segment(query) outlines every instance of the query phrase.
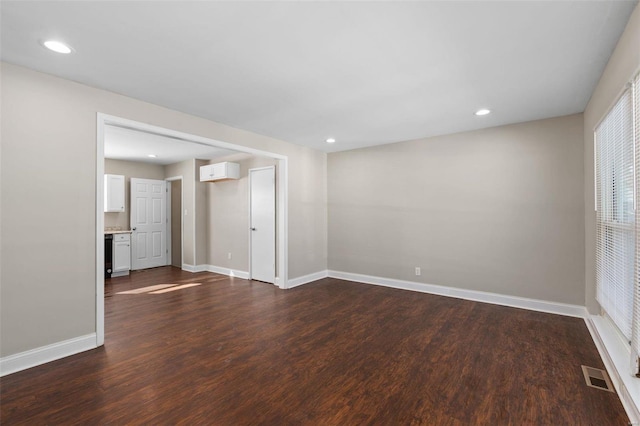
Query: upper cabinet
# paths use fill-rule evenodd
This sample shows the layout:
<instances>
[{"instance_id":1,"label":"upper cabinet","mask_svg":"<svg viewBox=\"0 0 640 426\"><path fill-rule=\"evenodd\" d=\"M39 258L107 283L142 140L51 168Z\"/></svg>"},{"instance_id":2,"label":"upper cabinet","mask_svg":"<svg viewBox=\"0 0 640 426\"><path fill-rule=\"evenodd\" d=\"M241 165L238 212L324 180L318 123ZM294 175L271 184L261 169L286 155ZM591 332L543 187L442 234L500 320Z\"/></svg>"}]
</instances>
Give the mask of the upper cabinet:
<instances>
[{"instance_id":1,"label":"upper cabinet","mask_svg":"<svg viewBox=\"0 0 640 426\"><path fill-rule=\"evenodd\" d=\"M208 182L226 179L239 179L240 175L240 168L239 163L225 162L201 166L200 169L200 182Z\"/></svg>"},{"instance_id":2,"label":"upper cabinet","mask_svg":"<svg viewBox=\"0 0 640 426\"><path fill-rule=\"evenodd\" d=\"M125 176L121 175L105 174L104 177L104 212L125 212Z\"/></svg>"}]
</instances>

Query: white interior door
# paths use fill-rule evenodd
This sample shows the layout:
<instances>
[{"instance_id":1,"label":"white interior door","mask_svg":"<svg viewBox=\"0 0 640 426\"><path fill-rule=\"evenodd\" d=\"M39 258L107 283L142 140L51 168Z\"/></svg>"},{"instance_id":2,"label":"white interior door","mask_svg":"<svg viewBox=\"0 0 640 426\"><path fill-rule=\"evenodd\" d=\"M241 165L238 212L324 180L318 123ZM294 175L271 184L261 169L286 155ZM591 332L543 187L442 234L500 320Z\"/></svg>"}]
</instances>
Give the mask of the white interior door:
<instances>
[{"instance_id":1,"label":"white interior door","mask_svg":"<svg viewBox=\"0 0 640 426\"><path fill-rule=\"evenodd\" d=\"M166 265L167 253L166 239L167 231L166 206L166 182L162 180L131 178L131 225L132 233L131 244L132 270L142 269Z\"/></svg>"},{"instance_id":2,"label":"white interior door","mask_svg":"<svg viewBox=\"0 0 640 426\"><path fill-rule=\"evenodd\" d=\"M249 169L250 203L250 279L271 283L275 283L275 206L275 167Z\"/></svg>"}]
</instances>

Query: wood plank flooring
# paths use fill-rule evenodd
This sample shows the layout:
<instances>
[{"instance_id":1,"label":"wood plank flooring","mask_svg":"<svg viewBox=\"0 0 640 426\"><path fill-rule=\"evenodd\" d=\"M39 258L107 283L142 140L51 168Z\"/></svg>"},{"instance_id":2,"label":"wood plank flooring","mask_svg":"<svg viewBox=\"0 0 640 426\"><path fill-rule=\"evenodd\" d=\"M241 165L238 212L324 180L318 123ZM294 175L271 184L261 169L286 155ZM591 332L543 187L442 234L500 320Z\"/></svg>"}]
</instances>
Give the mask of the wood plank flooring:
<instances>
[{"instance_id":1,"label":"wood plank flooring","mask_svg":"<svg viewBox=\"0 0 640 426\"><path fill-rule=\"evenodd\" d=\"M517 309L329 279L282 292L272 285L204 273L190 274L168 266L110 280L105 297L106 346L5 377L0 380L0 422L4 425L136 424L295 425L626 425L628 421L617 395L585 386L580 365L604 368L583 320ZM202 283L202 285L160 294L114 294L150 285Z\"/></svg>"}]
</instances>

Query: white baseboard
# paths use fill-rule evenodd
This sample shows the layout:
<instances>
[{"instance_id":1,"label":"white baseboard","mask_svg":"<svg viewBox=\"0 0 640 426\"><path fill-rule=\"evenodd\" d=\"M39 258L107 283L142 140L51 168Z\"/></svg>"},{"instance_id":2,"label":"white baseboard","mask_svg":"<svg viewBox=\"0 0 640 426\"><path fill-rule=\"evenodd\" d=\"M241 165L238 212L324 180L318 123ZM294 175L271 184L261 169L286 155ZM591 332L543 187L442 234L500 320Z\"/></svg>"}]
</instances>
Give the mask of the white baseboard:
<instances>
[{"instance_id":1,"label":"white baseboard","mask_svg":"<svg viewBox=\"0 0 640 426\"><path fill-rule=\"evenodd\" d=\"M199 272L206 271L243 279L249 279L249 272L211 265L195 265L183 264L182 269L189 272ZM287 288L291 288L312 282L324 278L328 277L328 271L325 270L288 280L288 284ZM280 279L276 277L274 285L281 287Z\"/></svg>"},{"instance_id":2,"label":"white baseboard","mask_svg":"<svg viewBox=\"0 0 640 426\"><path fill-rule=\"evenodd\" d=\"M291 288L306 284L312 282L328 277L329 271L325 270L323 271L319 271L314 273L299 277L288 280L287 288Z\"/></svg>"},{"instance_id":3,"label":"white baseboard","mask_svg":"<svg viewBox=\"0 0 640 426\"><path fill-rule=\"evenodd\" d=\"M585 318L585 322L603 361L624 408L630 420L630 425L640 425L640 379L636 378L631 375L631 361L630 352L625 342L621 340L616 331L605 317L593 315L591 315Z\"/></svg>"},{"instance_id":4,"label":"white baseboard","mask_svg":"<svg viewBox=\"0 0 640 426\"><path fill-rule=\"evenodd\" d=\"M249 279L249 272L243 271L211 265L198 265L206 268L202 270L205 270L211 272L238 278L245 279Z\"/></svg>"},{"instance_id":5,"label":"white baseboard","mask_svg":"<svg viewBox=\"0 0 640 426\"><path fill-rule=\"evenodd\" d=\"M96 333L90 334L55 343L16 354L0 358L0 376L4 376L10 374L43 364L82 352L96 348Z\"/></svg>"},{"instance_id":6,"label":"white baseboard","mask_svg":"<svg viewBox=\"0 0 640 426\"><path fill-rule=\"evenodd\" d=\"M182 270L189 272L195 273L198 272L203 272L208 271L208 269L209 265L198 265L184 264L183 262L182 266Z\"/></svg>"},{"instance_id":7,"label":"white baseboard","mask_svg":"<svg viewBox=\"0 0 640 426\"><path fill-rule=\"evenodd\" d=\"M194 265L187 264L183 263L181 268L183 271L192 272L196 272L195 267Z\"/></svg>"},{"instance_id":8,"label":"white baseboard","mask_svg":"<svg viewBox=\"0 0 640 426\"><path fill-rule=\"evenodd\" d=\"M505 295L494 293L428 284L358 274L329 270L328 276L334 278L400 289L420 292L457 298L531 310L568 316L583 318L587 316L587 309L583 306Z\"/></svg>"}]
</instances>

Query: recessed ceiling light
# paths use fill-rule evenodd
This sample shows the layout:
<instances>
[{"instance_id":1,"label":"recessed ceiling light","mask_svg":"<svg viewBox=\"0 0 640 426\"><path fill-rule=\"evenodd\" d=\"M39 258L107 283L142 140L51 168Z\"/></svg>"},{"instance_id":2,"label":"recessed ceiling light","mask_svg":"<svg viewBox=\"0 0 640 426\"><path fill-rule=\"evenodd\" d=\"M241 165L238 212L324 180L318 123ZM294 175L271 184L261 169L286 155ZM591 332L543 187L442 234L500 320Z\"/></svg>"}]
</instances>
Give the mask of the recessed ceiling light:
<instances>
[{"instance_id":1,"label":"recessed ceiling light","mask_svg":"<svg viewBox=\"0 0 640 426\"><path fill-rule=\"evenodd\" d=\"M64 54L68 54L72 52L71 48L65 44L59 41L52 40L48 40L43 42L43 45L50 50L54 51L55 52Z\"/></svg>"},{"instance_id":2,"label":"recessed ceiling light","mask_svg":"<svg viewBox=\"0 0 640 426\"><path fill-rule=\"evenodd\" d=\"M326 139L326 142L329 143L335 143L336 141L336 139L334 138L330 138Z\"/></svg>"},{"instance_id":3,"label":"recessed ceiling light","mask_svg":"<svg viewBox=\"0 0 640 426\"><path fill-rule=\"evenodd\" d=\"M481 109L477 111L476 110L475 115L479 116L488 115L491 111L488 109Z\"/></svg>"},{"instance_id":4,"label":"recessed ceiling light","mask_svg":"<svg viewBox=\"0 0 640 426\"><path fill-rule=\"evenodd\" d=\"M148 157L153 158L157 158L157 155L153 154L148 154Z\"/></svg>"}]
</instances>

